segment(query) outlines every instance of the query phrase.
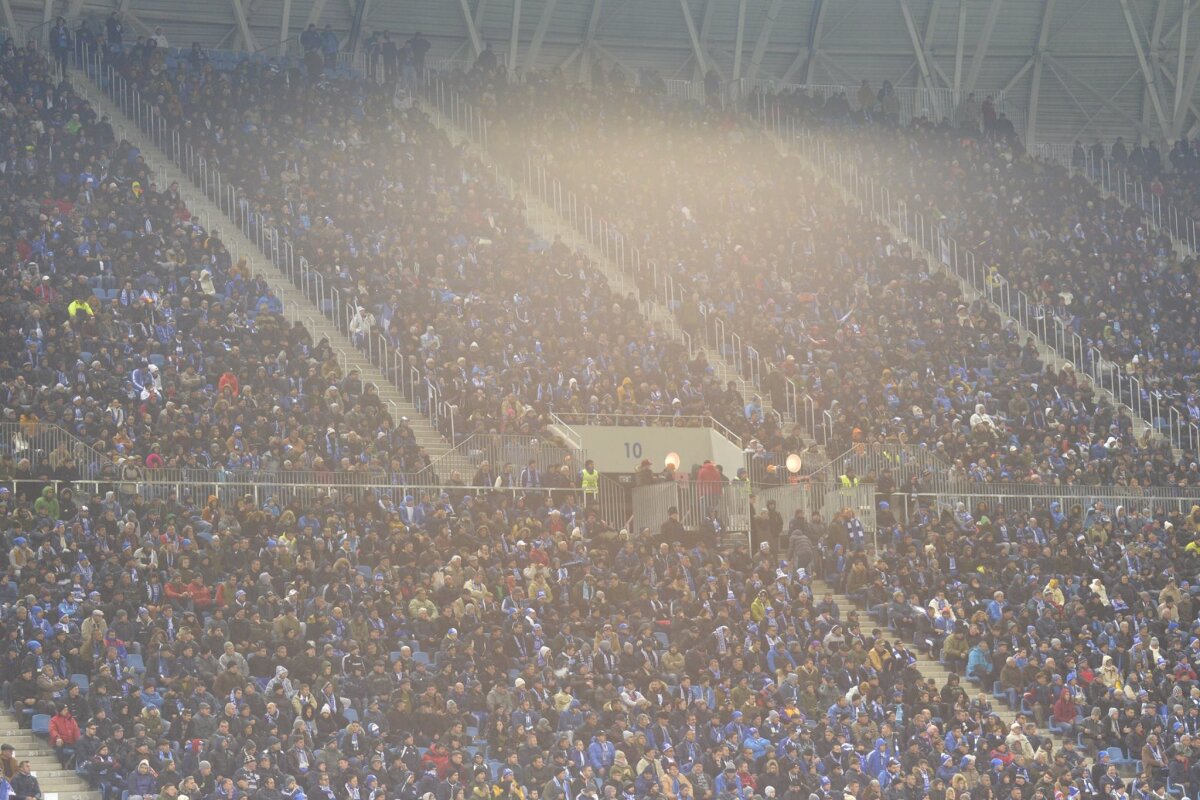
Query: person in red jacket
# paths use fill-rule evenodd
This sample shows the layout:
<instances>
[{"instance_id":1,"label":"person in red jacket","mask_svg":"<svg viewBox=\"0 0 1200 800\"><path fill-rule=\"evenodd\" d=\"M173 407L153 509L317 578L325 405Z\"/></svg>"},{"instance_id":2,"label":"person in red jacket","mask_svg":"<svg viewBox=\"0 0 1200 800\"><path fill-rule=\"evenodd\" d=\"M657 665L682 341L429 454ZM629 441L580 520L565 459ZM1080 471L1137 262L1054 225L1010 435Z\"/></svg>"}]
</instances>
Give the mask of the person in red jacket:
<instances>
[{"instance_id":1,"label":"person in red jacket","mask_svg":"<svg viewBox=\"0 0 1200 800\"><path fill-rule=\"evenodd\" d=\"M239 397L240 391L240 384L236 375L230 371L226 371L220 376L217 387L219 394L224 395L226 390L229 390L233 398Z\"/></svg>"},{"instance_id":2,"label":"person in red jacket","mask_svg":"<svg viewBox=\"0 0 1200 800\"><path fill-rule=\"evenodd\" d=\"M66 766L74 759L75 746L80 737L80 729L68 706L63 704L51 719L49 726L49 740L53 743L60 762Z\"/></svg>"},{"instance_id":3,"label":"person in red jacket","mask_svg":"<svg viewBox=\"0 0 1200 800\"><path fill-rule=\"evenodd\" d=\"M213 606L213 597L211 589L205 583L203 577L197 574L188 585L188 592L192 600L194 609L200 612L207 611Z\"/></svg>"},{"instance_id":4,"label":"person in red jacket","mask_svg":"<svg viewBox=\"0 0 1200 800\"><path fill-rule=\"evenodd\" d=\"M177 572L170 579L164 587L164 593L168 602L175 606L178 612L192 611L192 598L187 585Z\"/></svg>"}]
</instances>

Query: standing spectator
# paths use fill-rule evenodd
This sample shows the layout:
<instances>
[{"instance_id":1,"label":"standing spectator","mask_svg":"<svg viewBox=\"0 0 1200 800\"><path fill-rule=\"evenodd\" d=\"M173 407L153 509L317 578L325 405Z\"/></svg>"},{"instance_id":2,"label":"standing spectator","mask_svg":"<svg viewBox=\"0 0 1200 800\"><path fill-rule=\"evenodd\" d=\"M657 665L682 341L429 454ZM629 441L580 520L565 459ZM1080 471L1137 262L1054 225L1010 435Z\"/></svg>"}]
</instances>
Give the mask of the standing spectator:
<instances>
[{"instance_id":1,"label":"standing spectator","mask_svg":"<svg viewBox=\"0 0 1200 800\"><path fill-rule=\"evenodd\" d=\"M299 42L302 48L306 53L320 48L322 43L321 33L318 31L315 23L310 23L300 35Z\"/></svg>"},{"instance_id":2,"label":"standing spectator","mask_svg":"<svg viewBox=\"0 0 1200 800\"><path fill-rule=\"evenodd\" d=\"M120 53L123 49L123 35L124 27L117 11L112 11L106 21L106 37L110 50L114 53Z\"/></svg>"},{"instance_id":3,"label":"standing spectator","mask_svg":"<svg viewBox=\"0 0 1200 800\"><path fill-rule=\"evenodd\" d=\"M49 33L50 49L60 67L66 68L72 46L72 35L63 16L58 16Z\"/></svg>"},{"instance_id":4,"label":"standing spectator","mask_svg":"<svg viewBox=\"0 0 1200 800\"><path fill-rule=\"evenodd\" d=\"M321 34L320 45L326 66L330 68L336 67L340 44L339 39L331 24L327 23Z\"/></svg>"}]
</instances>

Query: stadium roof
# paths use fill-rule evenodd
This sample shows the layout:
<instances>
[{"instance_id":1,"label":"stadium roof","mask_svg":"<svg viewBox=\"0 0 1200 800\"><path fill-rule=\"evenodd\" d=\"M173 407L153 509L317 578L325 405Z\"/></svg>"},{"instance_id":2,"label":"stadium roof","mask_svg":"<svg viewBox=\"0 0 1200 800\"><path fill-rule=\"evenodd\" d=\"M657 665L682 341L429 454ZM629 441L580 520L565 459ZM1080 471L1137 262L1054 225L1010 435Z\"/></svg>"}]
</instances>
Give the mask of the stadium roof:
<instances>
[{"instance_id":1,"label":"stadium roof","mask_svg":"<svg viewBox=\"0 0 1200 800\"><path fill-rule=\"evenodd\" d=\"M725 79L754 79L790 83L855 85L865 78L876 88L885 79L900 87L928 88L919 102L945 104L973 90L979 96L992 94L1020 131L1043 143L1121 136L1167 141L1187 132L1200 118L1197 94L1200 59L1200 0L204 0L0 0L1 24L38 35L56 14L98 21L119 8L135 33L147 33L160 24L173 45L200 41L204 46L271 51L311 22L330 24L346 42L359 14L364 35L383 29L405 37L420 29L433 44L431 57L470 61L487 42L503 60L515 49L515 66L561 67L581 73L594 64L656 67L667 79L692 79L711 66Z\"/></svg>"}]
</instances>

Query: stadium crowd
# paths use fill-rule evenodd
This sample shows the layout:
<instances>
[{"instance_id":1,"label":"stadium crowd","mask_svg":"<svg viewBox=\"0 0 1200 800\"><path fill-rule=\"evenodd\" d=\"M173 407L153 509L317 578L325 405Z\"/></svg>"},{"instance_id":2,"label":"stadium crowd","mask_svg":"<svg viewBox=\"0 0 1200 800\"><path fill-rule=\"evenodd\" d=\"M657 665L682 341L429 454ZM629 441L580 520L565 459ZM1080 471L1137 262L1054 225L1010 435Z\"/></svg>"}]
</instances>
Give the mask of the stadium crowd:
<instances>
[{"instance_id":1,"label":"stadium crowd","mask_svg":"<svg viewBox=\"0 0 1200 800\"><path fill-rule=\"evenodd\" d=\"M0 176L4 211L0 249L3 259L4 351L0 383L13 446L0 466L5 478L26 478L32 466L22 456L43 423L56 424L95 447L98 455L66 468L106 469L132 481L157 467L286 470L374 469L402 473L425 465L409 426L390 418L371 385L365 385L356 372L345 373L328 341L313 342L303 327L284 322L282 305L261 276L251 275L242 259L234 263L217 230L205 231L181 202L178 185L156 185L136 147L114 138L112 126L63 84L55 86L41 58L7 43L1 66L6 81L0 106L8 146Z\"/></svg>"},{"instance_id":2,"label":"stadium crowd","mask_svg":"<svg viewBox=\"0 0 1200 800\"><path fill-rule=\"evenodd\" d=\"M643 263L651 259L681 287L685 298L676 312L681 323L702 337L706 321L717 315L774 361L778 369L834 413L833 451L840 452L853 442L896 441L926 445L952 465L954 478L983 481L1156 484L1194 483L1200 472L1188 461L1173 463L1168 450L1133 436L1132 420L1090 390L1069 368L1056 371L1043 364L1033 341L1023 341L983 303L967 301L952 281L926 273L890 235L767 140L723 114L610 83L584 90L547 80L509 87L499 78L476 72L462 78L461 89L485 100L496 95L490 145L515 170L530 157L642 247ZM784 385L775 375L769 390L781 408ZM651 297L657 291L648 268L642 292Z\"/></svg>"},{"instance_id":3,"label":"stadium crowd","mask_svg":"<svg viewBox=\"0 0 1200 800\"><path fill-rule=\"evenodd\" d=\"M929 800L1163 798L1200 791L1200 641L1192 590L1200 515L1144 508L924 509L898 520L885 505L877 516L883 550L869 555L858 531L814 517L773 520L760 547L719 552L699 538L665 542L629 533L562 495L450 492L393 506L370 494L340 492L309 503L142 496L117 480L80 484L81 498L34 480L0 488L5 545L3 697L26 726L42 721L60 758L111 799L226 800L670 797ZM118 455L265 459L273 443L314 451L360 436L379 458L403 458L402 430L352 377L337 374L329 347L282 325L277 302L230 258L216 231L204 231L66 84L54 86L40 55L7 45L0 53L0 127L15 146L0 179L5 198L5 305L12 354L5 375L17 421L57 420L97 443L129 432ZM113 56L122 71L162 97L162 108L248 183L256 204L361 301L383 333L423 357L435 380L461 381L461 400L485 427L506 427L506 394L541 414L563 384L567 408L594 392L605 410L669 408L687 380L702 385L698 411L720 400L707 372L649 336L634 301L613 296L561 243L533 243L516 205L415 111L376 101L371 85L332 75L324 85L247 64L226 75L199 61L173 69L145 50ZM611 179L590 173L599 199L617 196L625 171L679 181L678 198L627 197L646 217L638 237L687 277L690 291L757 332L804 343L773 353L811 389L838 403L842 438L908 434L967 463L1051 479L1175 476L1160 453L1147 472L1128 460L1131 428L1061 373L1050 372L985 309L964 302L945 278L920 274L894 242L848 207L776 202L790 191L830 194L729 124L722 135L742 148L719 149L701 119L670 129L681 151L701 164L707 150L730 162L708 185L637 150L617 131L587 116L597 133L585 143L612 160ZM575 93L579 105L678 119L649 98ZM761 203L765 217L754 238L729 242L718 208L738 220L738 200ZM0 768L16 798L41 798L36 782L11 751L0 750ZM811 287L784 286L792 262L837 265L853 282L813 274ZM915 650L928 649L956 673L944 687L926 682L915 667ZM87 406L114 397L137 408L121 425ZM1007 702L1028 707L1009 728L992 711L994 681ZM841 607L813 583L822 579L866 609ZM191 321L195 348L158 332ZM1034 444L1045 416L1057 421L1059 438ZM846 350L870 346L880 361L847 362ZM100 365L64 363L86 344ZM1135 765L1136 777L1119 774L1108 749ZM552 152L568 181L576 168L567 152ZM786 242L783 230L804 221L808 237ZM1085 442L1072 469L1062 443ZM737 398L728 413L758 424ZM546 155L553 142L531 135L528 143Z\"/></svg>"},{"instance_id":4,"label":"stadium crowd","mask_svg":"<svg viewBox=\"0 0 1200 800\"><path fill-rule=\"evenodd\" d=\"M1180 258L1166 233L1152 231L1142 210L1124 207L1116 197L1106 197L1081 174L1028 155L1017 138L996 135L976 111L967 113L959 126L933 125L921 118L902 130L890 125L858 124L838 132L848 158L928 220L942 220L943 229L972 250L987 268L1027 294L1041 315L1056 317L1141 383L1144 401L1156 396L1190 422L1200 422L1200 404L1195 389L1200 370L1200 350L1193 332L1200 286L1193 257ZM1196 167L1190 143L1182 142L1167 155L1173 169L1164 172L1162 158L1154 145L1128 147L1119 139L1108 153L1098 141L1088 162L1080 145L1076 149L1076 167L1094 168L1099 159L1108 157L1116 167L1148 180L1147 193L1187 210ZM821 124L822 118L791 94L778 98L779 105L809 123ZM1150 422L1161 428L1169 422L1165 410ZM855 123L880 121L859 117Z\"/></svg>"},{"instance_id":5,"label":"stadium crowd","mask_svg":"<svg viewBox=\"0 0 1200 800\"><path fill-rule=\"evenodd\" d=\"M331 72L311 82L297 68L280 70L263 63L244 62L228 72L153 50L113 56L118 73L135 84L198 151L226 175L238 175L250 210L264 214L267 226L277 227L359 310L350 321L351 334L360 345L368 335L381 335L459 408L459 433L544 433L551 409L568 413L686 416L709 414L744 436L774 443L782 438L774 416L745 414L742 395L716 378L702 355L693 359L665 333L645 321L635 298L618 296L564 243L537 241L524 224L519 205L476 163L457 150L420 113L392 104L392 88Z\"/></svg>"}]
</instances>

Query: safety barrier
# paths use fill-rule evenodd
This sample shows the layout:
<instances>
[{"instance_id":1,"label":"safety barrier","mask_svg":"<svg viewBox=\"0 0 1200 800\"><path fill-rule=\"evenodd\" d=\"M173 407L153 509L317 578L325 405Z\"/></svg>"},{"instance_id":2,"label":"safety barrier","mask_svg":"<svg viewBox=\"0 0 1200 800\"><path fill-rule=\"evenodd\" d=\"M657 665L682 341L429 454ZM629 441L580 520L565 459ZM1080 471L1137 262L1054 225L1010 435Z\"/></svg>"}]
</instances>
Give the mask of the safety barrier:
<instances>
[{"instance_id":1,"label":"safety barrier","mask_svg":"<svg viewBox=\"0 0 1200 800\"><path fill-rule=\"evenodd\" d=\"M10 422L0 423L0 453L9 457L15 463L27 458L35 471L44 468L51 470L58 469L68 457L83 476L95 476L102 468L114 466L111 458L56 424L38 422Z\"/></svg>"},{"instance_id":2,"label":"safety barrier","mask_svg":"<svg viewBox=\"0 0 1200 800\"><path fill-rule=\"evenodd\" d=\"M790 522L799 511L807 521L814 512L820 514L823 522L828 524L839 519L845 520L849 511L861 521L865 530L872 538L872 547L878 551L878 545L875 539L877 529L876 490L873 484L861 482L852 486L844 486L835 481L808 481L793 485L756 490L753 496L755 509L767 508L769 503L774 503L775 509L782 517L785 537Z\"/></svg>"},{"instance_id":3,"label":"safety barrier","mask_svg":"<svg viewBox=\"0 0 1200 800\"><path fill-rule=\"evenodd\" d=\"M508 466L518 475L532 462L543 476L567 466L571 480L575 481L587 458L583 449L565 445L543 437L506 434L484 433L469 436L452 450L438 458L418 474L418 478L436 476L443 480L450 477L443 464L455 468L464 463L478 469L486 464L498 476ZM463 475L463 480L470 480L472 475Z\"/></svg>"},{"instance_id":4,"label":"safety barrier","mask_svg":"<svg viewBox=\"0 0 1200 800\"><path fill-rule=\"evenodd\" d=\"M751 514L750 493L743 487L686 481L669 481L635 488L632 494L632 532L644 533L648 531L651 536L657 536L671 509L677 509L683 527L691 531L700 529L710 514L714 514L724 532L739 533L750 531Z\"/></svg>"},{"instance_id":5,"label":"safety barrier","mask_svg":"<svg viewBox=\"0 0 1200 800\"><path fill-rule=\"evenodd\" d=\"M445 495L457 507L457 502L468 495L506 497L512 505L521 500L552 498L555 508L560 508L571 498L583 514L583 495L578 489L503 487L436 486L399 482L354 483L343 480L344 474L329 473L327 482L299 484L277 482L274 473L256 473L256 479L219 482L177 482L147 479L143 475L120 473L107 477L69 481L47 480L0 479L0 486L29 498L37 497L47 485L57 492L69 487L79 496L103 498L110 492L124 505L139 497L146 502L190 500L200 506L213 497L222 505L229 506L241 501L249 501L259 508L277 507L282 510L290 506L298 510L348 503L360 506L365 502L374 502L383 511L396 511L410 495L416 502L426 501L436 503ZM92 514L97 518L100 512L97 508Z\"/></svg>"},{"instance_id":6,"label":"safety barrier","mask_svg":"<svg viewBox=\"0 0 1200 800\"><path fill-rule=\"evenodd\" d=\"M1120 506L1131 512L1148 512L1152 515L1162 512L1187 514L1200 500L1200 491L1181 491L1173 496L1163 492L1147 492L1108 486L1086 487L1047 487L1041 492L1029 491L1030 487L1023 485L998 486L994 489L989 484L970 484L962 487L963 491L936 491L914 494L896 493L886 497L898 520L909 519L920 509L930 512L932 517L944 510L955 512L961 507L978 519L985 514L992 518L998 513L1013 513L1040 516L1044 524L1050 513L1060 513L1084 523L1084 516L1098 502L1104 504L1105 514L1113 515Z\"/></svg>"}]
</instances>

